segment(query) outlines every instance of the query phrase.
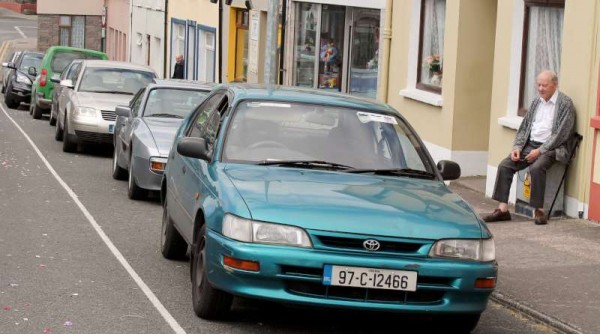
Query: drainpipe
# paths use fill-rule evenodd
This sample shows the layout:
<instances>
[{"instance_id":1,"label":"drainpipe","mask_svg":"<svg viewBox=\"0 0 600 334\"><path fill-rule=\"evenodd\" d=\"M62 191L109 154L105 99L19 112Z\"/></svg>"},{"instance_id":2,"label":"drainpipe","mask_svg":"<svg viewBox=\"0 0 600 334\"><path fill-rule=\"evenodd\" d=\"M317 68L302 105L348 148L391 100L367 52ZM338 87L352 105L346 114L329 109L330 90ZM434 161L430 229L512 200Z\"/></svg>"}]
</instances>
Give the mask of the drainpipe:
<instances>
[{"instance_id":1,"label":"drainpipe","mask_svg":"<svg viewBox=\"0 0 600 334\"><path fill-rule=\"evenodd\" d=\"M166 79L170 78L170 74L168 71L168 65L171 61L167 59L167 51L168 31L168 13L169 1L165 0L164 19L164 27L163 48L163 77Z\"/></svg>"},{"instance_id":2,"label":"drainpipe","mask_svg":"<svg viewBox=\"0 0 600 334\"><path fill-rule=\"evenodd\" d=\"M219 5L218 12L219 10L218 17L218 68L219 74L217 78L217 83L222 83L222 57L223 59L222 52L222 44L223 40L222 35L222 29L223 11L223 7L222 0L218 0L218 7Z\"/></svg>"},{"instance_id":3,"label":"drainpipe","mask_svg":"<svg viewBox=\"0 0 600 334\"><path fill-rule=\"evenodd\" d=\"M133 16L133 0L129 0L130 7L129 9L130 13L129 28L130 28L128 34L128 47L127 51L128 53L126 58L127 58L130 63L131 61L131 53L132 47L131 45L133 40L132 36L133 26L132 20Z\"/></svg>"},{"instance_id":4,"label":"drainpipe","mask_svg":"<svg viewBox=\"0 0 600 334\"><path fill-rule=\"evenodd\" d=\"M389 70L390 54L392 32L392 24L393 0L386 0L386 11L385 15L384 28L382 33L383 41L383 54L382 65L380 69L381 76L381 80L380 89L378 90L377 99L381 102L388 103Z\"/></svg>"}]
</instances>

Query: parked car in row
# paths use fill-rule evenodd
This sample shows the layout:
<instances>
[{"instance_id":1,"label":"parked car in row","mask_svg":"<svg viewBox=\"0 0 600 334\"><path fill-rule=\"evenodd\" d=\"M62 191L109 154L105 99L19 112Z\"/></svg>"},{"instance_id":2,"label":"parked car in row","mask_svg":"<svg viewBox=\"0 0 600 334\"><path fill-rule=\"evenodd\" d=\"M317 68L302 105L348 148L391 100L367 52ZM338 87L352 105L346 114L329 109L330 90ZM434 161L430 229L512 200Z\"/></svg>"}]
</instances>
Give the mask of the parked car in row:
<instances>
[{"instance_id":1,"label":"parked car in row","mask_svg":"<svg viewBox=\"0 0 600 334\"><path fill-rule=\"evenodd\" d=\"M59 98L55 139L63 139L63 152L74 152L77 148L78 143L108 143L113 144L113 134L116 117L115 110L116 106L127 104L139 90L155 80L156 74L150 67L124 62L96 60L84 60L73 80L65 79L60 84L64 87Z\"/></svg>"},{"instance_id":2,"label":"parked car in row","mask_svg":"<svg viewBox=\"0 0 600 334\"><path fill-rule=\"evenodd\" d=\"M8 77L11 72L11 69L7 67L9 63L14 63L18 57L21 52L22 51L15 51L5 57L5 61L2 62L2 75L1 77L2 81L2 85L1 94L5 93L5 90L7 85Z\"/></svg>"},{"instance_id":3,"label":"parked car in row","mask_svg":"<svg viewBox=\"0 0 600 334\"><path fill-rule=\"evenodd\" d=\"M202 84L195 82L172 80L161 80L140 90L127 106L116 106L117 119L114 134L114 147L112 176L116 179L124 179L128 176L128 196L133 199L140 199L146 196L148 191L159 191L163 172L177 130L185 117L197 108L211 89L214 84Z\"/></svg>"},{"instance_id":4,"label":"parked car in row","mask_svg":"<svg viewBox=\"0 0 600 334\"><path fill-rule=\"evenodd\" d=\"M492 234L467 203L449 190L444 181L460 177L460 166L450 161L434 162L416 132L400 114L390 106L348 96L295 88L254 87L233 84L218 86L194 112L184 120L176 135L161 186L162 211L161 250L164 257L171 259L183 258L191 245L191 272L193 309L198 316L208 319L222 318L229 310L234 296L264 299L284 303L341 308L416 313L439 316L442 323L455 330L470 331L476 326L496 283L497 265Z\"/></svg>"},{"instance_id":5,"label":"parked car in row","mask_svg":"<svg viewBox=\"0 0 600 334\"><path fill-rule=\"evenodd\" d=\"M44 113L48 113L51 109L54 84L51 80L53 78L58 78L67 66L75 59L101 59L105 60L109 58L106 53L93 50L63 46L52 46L46 52L40 65L41 70L33 84L29 113L36 119L40 119Z\"/></svg>"},{"instance_id":6,"label":"parked car in row","mask_svg":"<svg viewBox=\"0 0 600 334\"><path fill-rule=\"evenodd\" d=\"M39 68L42 59L44 55L43 53L32 51L23 51L18 56L14 63L8 63L6 67L12 70L9 73L7 80L7 85L4 94L5 103L10 108L17 108L21 102L29 102L31 97L32 83Z\"/></svg>"}]
</instances>

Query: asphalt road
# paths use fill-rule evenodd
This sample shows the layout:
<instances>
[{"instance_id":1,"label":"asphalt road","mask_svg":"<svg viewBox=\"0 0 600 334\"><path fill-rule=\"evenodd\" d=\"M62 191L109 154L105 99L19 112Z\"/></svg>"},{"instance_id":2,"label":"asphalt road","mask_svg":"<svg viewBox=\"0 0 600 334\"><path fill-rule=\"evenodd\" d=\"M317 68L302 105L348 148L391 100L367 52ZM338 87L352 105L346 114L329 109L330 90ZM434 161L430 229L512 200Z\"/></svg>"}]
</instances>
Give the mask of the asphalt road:
<instances>
[{"instance_id":1,"label":"asphalt road","mask_svg":"<svg viewBox=\"0 0 600 334\"><path fill-rule=\"evenodd\" d=\"M25 18L18 16L12 14L7 11L0 9L0 44L5 41L24 38L37 37L37 20L29 18Z\"/></svg>"}]
</instances>

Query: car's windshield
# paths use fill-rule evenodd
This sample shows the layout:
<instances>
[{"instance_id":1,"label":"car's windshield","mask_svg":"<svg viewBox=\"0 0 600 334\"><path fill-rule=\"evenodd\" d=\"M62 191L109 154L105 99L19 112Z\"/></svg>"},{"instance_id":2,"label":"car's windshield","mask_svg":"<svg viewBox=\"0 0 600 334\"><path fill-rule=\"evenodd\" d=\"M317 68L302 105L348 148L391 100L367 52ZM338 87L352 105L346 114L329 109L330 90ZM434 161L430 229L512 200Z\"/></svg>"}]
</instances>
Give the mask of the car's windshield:
<instances>
[{"instance_id":1,"label":"car's windshield","mask_svg":"<svg viewBox=\"0 0 600 334\"><path fill-rule=\"evenodd\" d=\"M88 54L81 52L66 51L62 52L56 52L52 58L51 67L52 71L59 74L63 72L66 67L75 59L102 59L101 56L93 54Z\"/></svg>"},{"instance_id":2,"label":"car's windshield","mask_svg":"<svg viewBox=\"0 0 600 334\"><path fill-rule=\"evenodd\" d=\"M20 71L27 73L30 67L34 67L39 73L40 65L44 54L27 53L23 55L19 68Z\"/></svg>"},{"instance_id":3,"label":"car's windshield","mask_svg":"<svg viewBox=\"0 0 600 334\"><path fill-rule=\"evenodd\" d=\"M410 129L399 117L355 109L298 103L258 101L244 101L236 109L225 142L222 161L229 162L254 163L267 163L281 161L317 161L343 165L355 169L411 169L432 173L431 166L427 161L427 155Z\"/></svg>"},{"instance_id":4,"label":"car's windshield","mask_svg":"<svg viewBox=\"0 0 600 334\"><path fill-rule=\"evenodd\" d=\"M119 68L90 67L86 69L79 85L78 91L83 92L112 93L133 95L153 81L155 75L150 72L138 70Z\"/></svg>"},{"instance_id":5,"label":"car's windshield","mask_svg":"<svg viewBox=\"0 0 600 334\"><path fill-rule=\"evenodd\" d=\"M155 88L150 91L145 108L143 113L143 117L160 117L183 118L189 114L193 110L203 101L208 92L195 90L191 90L168 88Z\"/></svg>"}]
</instances>

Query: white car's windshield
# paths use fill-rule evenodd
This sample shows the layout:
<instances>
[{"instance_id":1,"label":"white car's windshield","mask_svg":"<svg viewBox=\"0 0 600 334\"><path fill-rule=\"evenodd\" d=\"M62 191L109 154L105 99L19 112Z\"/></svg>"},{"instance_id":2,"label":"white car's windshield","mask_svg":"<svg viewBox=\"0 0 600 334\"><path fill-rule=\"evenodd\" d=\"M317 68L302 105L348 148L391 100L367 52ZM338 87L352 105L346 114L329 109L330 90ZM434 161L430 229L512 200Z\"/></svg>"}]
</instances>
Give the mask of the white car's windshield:
<instances>
[{"instance_id":1,"label":"white car's windshield","mask_svg":"<svg viewBox=\"0 0 600 334\"><path fill-rule=\"evenodd\" d=\"M230 162L277 164L277 161L300 162L326 162L332 164L339 164L353 169L376 170L407 169L433 173L425 152L408 126L398 117L354 109L297 103L257 101L248 101L240 103L235 112L226 139L223 152L223 161Z\"/></svg>"},{"instance_id":2,"label":"white car's windshield","mask_svg":"<svg viewBox=\"0 0 600 334\"><path fill-rule=\"evenodd\" d=\"M139 70L112 68L87 68L83 74L78 91L83 92L109 93L133 95L153 81L154 77L154 73Z\"/></svg>"},{"instance_id":3,"label":"white car's windshield","mask_svg":"<svg viewBox=\"0 0 600 334\"><path fill-rule=\"evenodd\" d=\"M208 92L195 90L191 90L168 88L156 88L151 90L148 97L143 115L143 117L156 117L179 118L183 118L196 108L204 99Z\"/></svg>"}]
</instances>

